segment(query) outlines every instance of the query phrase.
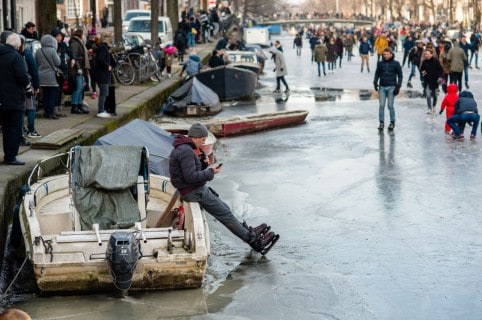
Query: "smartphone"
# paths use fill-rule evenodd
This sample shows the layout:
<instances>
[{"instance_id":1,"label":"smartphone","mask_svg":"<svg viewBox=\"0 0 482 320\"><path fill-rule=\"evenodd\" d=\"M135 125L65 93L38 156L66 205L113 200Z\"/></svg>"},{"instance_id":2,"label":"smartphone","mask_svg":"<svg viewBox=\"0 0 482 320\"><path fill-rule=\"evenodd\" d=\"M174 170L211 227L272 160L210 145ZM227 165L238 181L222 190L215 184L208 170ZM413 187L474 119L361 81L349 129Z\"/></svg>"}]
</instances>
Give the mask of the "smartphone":
<instances>
[{"instance_id":1,"label":"smartphone","mask_svg":"<svg viewBox=\"0 0 482 320\"><path fill-rule=\"evenodd\" d=\"M224 163L220 163L216 168L216 169L220 168L223 164Z\"/></svg>"}]
</instances>

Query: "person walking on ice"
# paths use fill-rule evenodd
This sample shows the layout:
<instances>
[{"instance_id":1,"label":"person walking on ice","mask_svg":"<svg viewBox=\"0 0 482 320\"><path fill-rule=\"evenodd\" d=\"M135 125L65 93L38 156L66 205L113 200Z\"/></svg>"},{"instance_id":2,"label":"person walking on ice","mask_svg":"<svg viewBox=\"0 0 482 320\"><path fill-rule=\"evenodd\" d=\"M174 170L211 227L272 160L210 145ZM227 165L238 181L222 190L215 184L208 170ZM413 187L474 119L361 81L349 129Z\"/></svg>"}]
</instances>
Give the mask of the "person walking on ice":
<instances>
[{"instance_id":1,"label":"person walking on ice","mask_svg":"<svg viewBox=\"0 0 482 320\"><path fill-rule=\"evenodd\" d=\"M384 114L385 106L387 103L390 115L390 124L387 130L392 131L395 127L395 123L396 117L394 107L394 97L398 94L402 84L403 76L402 70L399 62L395 60L391 47L386 47L383 52L383 59L377 63L374 79L374 87L375 91L379 91L379 130L384 130Z\"/></svg>"},{"instance_id":2,"label":"person walking on ice","mask_svg":"<svg viewBox=\"0 0 482 320\"><path fill-rule=\"evenodd\" d=\"M285 77L287 74L287 70L285 61L283 53L278 49L275 47L271 47L269 50L270 54L271 53L275 63L275 69L273 70L276 74L276 76L277 86L275 90L275 93L280 92L280 81L281 83L282 81L285 86L285 91L288 92L290 91L289 87L285 79Z\"/></svg>"}]
</instances>

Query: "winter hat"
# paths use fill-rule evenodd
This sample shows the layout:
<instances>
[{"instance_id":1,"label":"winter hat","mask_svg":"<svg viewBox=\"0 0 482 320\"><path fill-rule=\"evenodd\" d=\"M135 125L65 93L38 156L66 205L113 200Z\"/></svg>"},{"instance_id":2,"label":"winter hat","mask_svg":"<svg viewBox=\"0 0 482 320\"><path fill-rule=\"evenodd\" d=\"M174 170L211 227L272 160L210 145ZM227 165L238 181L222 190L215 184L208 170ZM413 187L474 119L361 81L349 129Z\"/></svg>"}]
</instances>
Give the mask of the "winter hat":
<instances>
[{"instance_id":1,"label":"winter hat","mask_svg":"<svg viewBox=\"0 0 482 320\"><path fill-rule=\"evenodd\" d=\"M5 44L7 39L9 35L13 34L15 32L10 31L6 30L8 31L3 31L0 36L0 42L1 44Z\"/></svg>"},{"instance_id":2,"label":"winter hat","mask_svg":"<svg viewBox=\"0 0 482 320\"><path fill-rule=\"evenodd\" d=\"M207 137L208 135L208 131L206 127L203 124L197 123L191 126L188 132L188 136L191 137L196 138L200 138Z\"/></svg>"}]
</instances>

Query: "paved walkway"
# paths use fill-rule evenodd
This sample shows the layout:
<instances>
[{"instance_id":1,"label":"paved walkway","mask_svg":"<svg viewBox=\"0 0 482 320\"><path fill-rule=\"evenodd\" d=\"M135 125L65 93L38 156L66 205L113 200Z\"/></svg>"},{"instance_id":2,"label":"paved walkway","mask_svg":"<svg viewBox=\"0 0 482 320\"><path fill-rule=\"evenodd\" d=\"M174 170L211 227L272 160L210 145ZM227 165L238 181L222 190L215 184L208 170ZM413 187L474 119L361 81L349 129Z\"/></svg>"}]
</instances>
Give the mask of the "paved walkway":
<instances>
[{"instance_id":1,"label":"paved walkway","mask_svg":"<svg viewBox=\"0 0 482 320\"><path fill-rule=\"evenodd\" d=\"M117 116L105 119L97 118L97 99L92 99L90 93L85 94L85 101L89 106L90 113L85 115L70 114L70 106L63 108L62 112L67 117L62 117L57 120L46 119L41 116L44 110L38 111L35 126L38 133L44 137L59 130L71 128L81 130L83 135L75 142L81 144L89 144L95 141L94 137L110 132L134 118L148 119L152 114L153 109L158 110L160 105L164 103L169 93L179 86L181 79L179 75L181 67L176 61L172 68L172 78L164 77L161 82L148 81L142 84L127 86L119 85L116 89ZM31 170L37 162L59 152L65 151L65 147L55 150L38 149L30 147L20 147L17 159L26 162L26 166L12 166L0 165L0 218L7 212L11 211L12 205L20 186L25 182ZM207 44L198 44L194 50L203 58L209 57L215 44L209 43ZM0 138L0 144L3 160L3 142ZM39 139L27 138L32 142ZM1 244L4 239L0 239Z\"/></svg>"}]
</instances>

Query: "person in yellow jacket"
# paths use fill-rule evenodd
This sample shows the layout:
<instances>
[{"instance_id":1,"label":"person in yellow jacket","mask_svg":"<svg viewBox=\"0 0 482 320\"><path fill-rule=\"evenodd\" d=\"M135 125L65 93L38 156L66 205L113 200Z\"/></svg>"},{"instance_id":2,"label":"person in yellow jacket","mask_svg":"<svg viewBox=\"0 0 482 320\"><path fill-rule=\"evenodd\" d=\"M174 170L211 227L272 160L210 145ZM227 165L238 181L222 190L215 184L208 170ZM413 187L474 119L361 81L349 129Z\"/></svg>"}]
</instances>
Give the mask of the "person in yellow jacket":
<instances>
[{"instance_id":1,"label":"person in yellow jacket","mask_svg":"<svg viewBox=\"0 0 482 320\"><path fill-rule=\"evenodd\" d=\"M387 35L388 37L388 33L387 31L383 31L376 40L374 44L374 49L376 50L377 54L377 61L381 61L380 60L383 56L384 49L387 47L388 47L388 40Z\"/></svg>"}]
</instances>

